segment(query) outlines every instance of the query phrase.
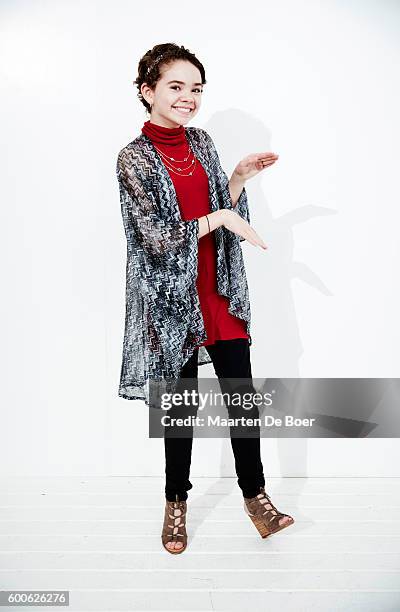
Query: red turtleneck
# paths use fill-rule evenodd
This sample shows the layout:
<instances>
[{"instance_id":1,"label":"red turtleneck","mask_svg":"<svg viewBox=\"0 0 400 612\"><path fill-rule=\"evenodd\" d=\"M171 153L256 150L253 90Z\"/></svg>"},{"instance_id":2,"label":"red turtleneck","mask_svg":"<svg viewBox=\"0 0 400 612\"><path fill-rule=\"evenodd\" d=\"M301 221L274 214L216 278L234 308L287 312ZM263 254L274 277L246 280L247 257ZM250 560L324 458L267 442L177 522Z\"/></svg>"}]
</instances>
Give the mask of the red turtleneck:
<instances>
[{"instance_id":1,"label":"red turtleneck","mask_svg":"<svg viewBox=\"0 0 400 612\"><path fill-rule=\"evenodd\" d=\"M229 299L217 293L217 269L216 264L217 258L214 231L199 239L198 250L198 266L197 287L207 338L203 345L213 344L217 340L240 338L248 338L245 321L232 315L228 311ZM197 158L195 158L195 169L192 176L182 176L167 168L175 189L182 219L188 221L210 213L208 176ZM141 131L152 141L153 145L163 153L178 160L182 160L190 154L188 162L182 162L181 167L186 168L194 156L190 151L183 124L176 128L168 128L148 121L144 125ZM185 173L189 173L190 167ZM165 162L160 154L161 159Z\"/></svg>"}]
</instances>

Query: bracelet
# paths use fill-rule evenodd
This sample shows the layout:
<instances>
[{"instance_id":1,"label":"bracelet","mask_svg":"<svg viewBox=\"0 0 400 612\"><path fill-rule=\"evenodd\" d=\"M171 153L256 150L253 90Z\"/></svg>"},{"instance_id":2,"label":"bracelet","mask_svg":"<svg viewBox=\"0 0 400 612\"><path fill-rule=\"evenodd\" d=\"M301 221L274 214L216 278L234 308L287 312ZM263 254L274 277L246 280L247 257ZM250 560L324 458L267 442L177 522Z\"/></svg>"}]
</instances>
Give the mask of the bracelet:
<instances>
[{"instance_id":1,"label":"bracelet","mask_svg":"<svg viewBox=\"0 0 400 612\"><path fill-rule=\"evenodd\" d=\"M208 222L209 234L211 230L210 231L210 226L209 222L208 217L206 214L207 224Z\"/></svg>"}]
</instances>

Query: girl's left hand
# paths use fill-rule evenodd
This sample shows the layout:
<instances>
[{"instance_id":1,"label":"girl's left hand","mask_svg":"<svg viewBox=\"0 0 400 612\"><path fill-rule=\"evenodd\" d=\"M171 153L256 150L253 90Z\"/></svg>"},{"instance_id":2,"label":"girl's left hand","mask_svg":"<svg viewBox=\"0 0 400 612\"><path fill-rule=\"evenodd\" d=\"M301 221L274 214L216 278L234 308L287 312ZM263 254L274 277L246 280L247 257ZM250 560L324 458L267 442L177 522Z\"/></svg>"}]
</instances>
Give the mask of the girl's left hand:
<instances>
[{"instance_id":1,"label":"girl's left hand","mask_svg":"<svg viewBox=\"0 0 400 612\"><path fill-rule=\"evenodd\" d=\"M250 154L238 163L233 173L236 177L242 181L245 181L257 174L267 167L275 163L280 155L270 152L263 152L261 153Z\"/></svg>"}]
</instances>

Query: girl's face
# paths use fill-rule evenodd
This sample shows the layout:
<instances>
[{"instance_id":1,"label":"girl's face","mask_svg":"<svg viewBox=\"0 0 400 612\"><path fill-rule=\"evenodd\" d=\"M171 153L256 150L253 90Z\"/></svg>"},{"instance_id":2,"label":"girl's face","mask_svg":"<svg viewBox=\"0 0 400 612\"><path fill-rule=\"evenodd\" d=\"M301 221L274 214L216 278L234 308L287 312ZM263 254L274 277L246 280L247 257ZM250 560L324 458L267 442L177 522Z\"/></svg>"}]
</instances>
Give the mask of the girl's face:
<instances>
[{"instance_id":1,"label":"girl's face","mask_svg":"<svg viewBox=\"0 0 400 612\"><path fill-rule=\"evenodd\" d=\"M161 67L161 77L153 90L144 83L141 88L141 92L146 101L152 105L150 121L161 126L173 128L185 124L196 115L200 107L203 88L200 71L191 62L184 60L176 60L172 63Z\"/></svg>"}]
</instances>

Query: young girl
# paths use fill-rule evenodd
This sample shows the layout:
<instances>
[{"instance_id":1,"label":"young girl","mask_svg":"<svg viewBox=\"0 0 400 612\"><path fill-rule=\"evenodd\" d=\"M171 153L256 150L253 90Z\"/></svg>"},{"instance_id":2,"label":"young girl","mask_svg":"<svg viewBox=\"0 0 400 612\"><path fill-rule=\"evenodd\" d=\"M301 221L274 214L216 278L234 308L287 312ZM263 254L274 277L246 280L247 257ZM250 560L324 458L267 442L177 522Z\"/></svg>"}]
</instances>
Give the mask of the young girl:
<instances>
[{"instance_id":1,"label":"young girl","mask_svg":"<svg viewBox=\"0 0 400 612\"><path fill-rule=\"evenodd\" d=\"M266 245L251 225L244 182L278 160L278 155L268 152L250 154L237 164L230 180L222 169L214 143L204 129L184 126L199 112L205 78L205 68L192 52L172 43L157 45L146 53L139 62L137 79L138 96L151 117L143 125L140 135L119 152L117 166L122 214L127 241L126 292L126 316L119 395L127 399L142 399L149 406L148 380L171 377L176 380L197 379L199 365L212 362L222 390L227 389L226 378L251 378L250 347L250 308L247 282L240 242L244 240L266 250ZM189 480L193 429L187 428L187 437L164 436L165 456L165 511L161 540L166 550L174 554L183 552L187 545L186 521L188 490L193 487ZM238 483L244 498L244 508L263 538L292 524L293 518L278 511L265 491L265 482L260 454L259 427L254 437L231 437Z\"/></svg>"}]
</instances>

